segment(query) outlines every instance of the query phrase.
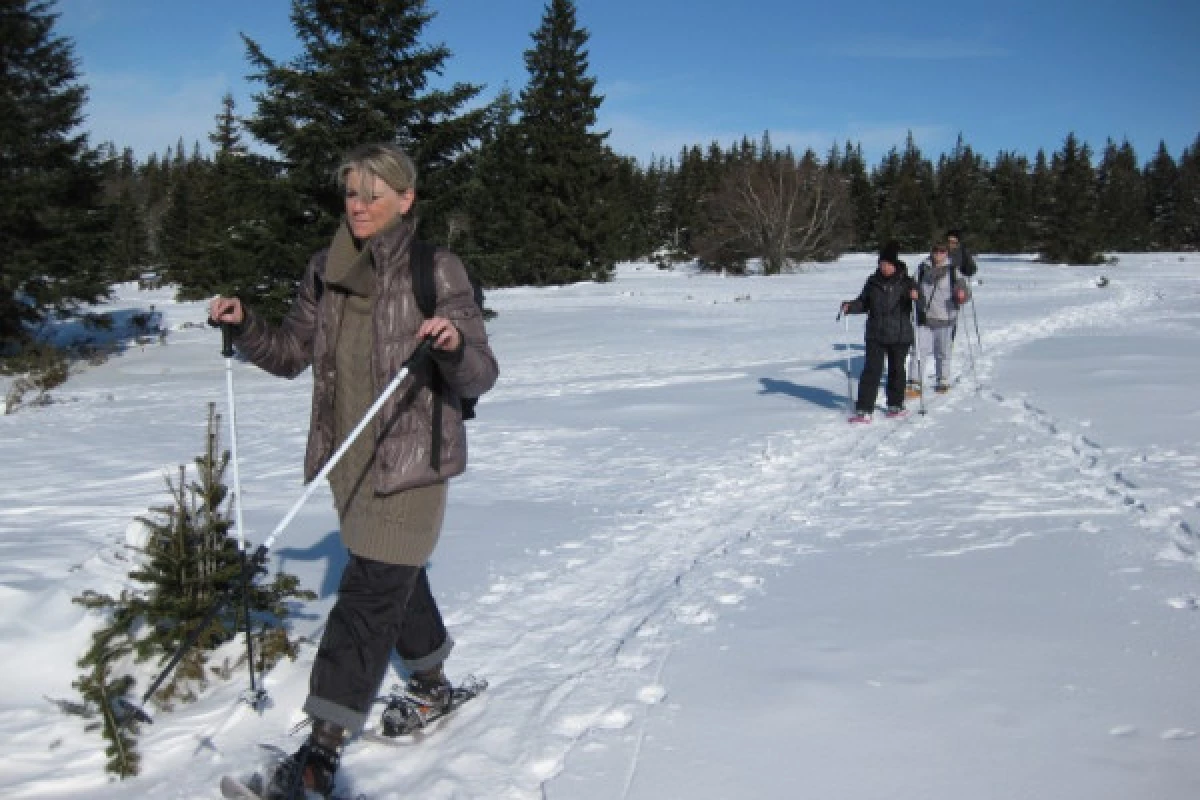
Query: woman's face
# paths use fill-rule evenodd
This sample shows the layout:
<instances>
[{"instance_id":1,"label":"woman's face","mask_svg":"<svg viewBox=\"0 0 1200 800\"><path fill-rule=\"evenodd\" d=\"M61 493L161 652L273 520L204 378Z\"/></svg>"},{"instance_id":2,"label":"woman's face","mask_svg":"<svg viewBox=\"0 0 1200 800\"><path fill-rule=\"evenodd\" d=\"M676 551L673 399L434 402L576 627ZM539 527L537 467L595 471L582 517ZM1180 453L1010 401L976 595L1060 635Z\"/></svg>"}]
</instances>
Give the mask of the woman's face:
<instances>
[{"instance_id":1,"label":"woman's face","mask_svg":"<svg viewBox=\"0 0 1200 800\"><path fill-rule=\"evenodd\" d=\"M896 271L896 267L891 261L881 260L879 263L879 269L881 274L885 277L891 277Z\"/></svg>"},{"instance_id":2,"label":"woman's face","mask_svg":"<svg viewBox=\"0 0 1200 800\"><path fill-rule=\"evenodd\" d=\"M349 170L345 178L345 212L352 234L359 239L367 239L385 227L397 217L408 212L414 202L415 194L411 188L398 193L378 176L372 176L368 185L371 189L371 196L364 196L362 178L357 170Z\"/></svg>"}]
</instances>

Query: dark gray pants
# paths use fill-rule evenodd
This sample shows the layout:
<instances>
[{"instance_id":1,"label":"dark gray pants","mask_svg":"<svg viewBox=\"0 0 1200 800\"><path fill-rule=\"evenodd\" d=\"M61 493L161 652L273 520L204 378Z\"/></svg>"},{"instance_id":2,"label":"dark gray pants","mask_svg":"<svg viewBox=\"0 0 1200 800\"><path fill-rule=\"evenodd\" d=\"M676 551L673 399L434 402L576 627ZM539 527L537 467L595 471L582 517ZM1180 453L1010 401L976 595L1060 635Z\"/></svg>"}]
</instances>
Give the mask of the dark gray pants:
<instances>
[{"instance_id":1,"label":"dark gray pants","mask_svg":"<svg viewBox=\"0 0 1200 800\"><path fill-rule=\"evenodd\" d=\"M886 357L888 375L886 387L887 403L889 407L903 407L905 399L905 360L910 344L882 344L874 340L866 340L864 367L860 377L856 410L860 413L873 414Z\"/></svg>"},{"instance_id":2,"label":"dark gray pants","mask_svg":"<svg viewBox=\"0 0 1200 800\"><path fill-rule=\"evenodd\" d=\"M330 613L311 672L310 691L303 709L311 716L343 727L352 735L362 730L388 668L391 651L395 649L409 671L428 670L444 662L453 646L431 592L425 568L372 561L352 554L343 572L336 602Z\"/></svg>"}]
</instances>

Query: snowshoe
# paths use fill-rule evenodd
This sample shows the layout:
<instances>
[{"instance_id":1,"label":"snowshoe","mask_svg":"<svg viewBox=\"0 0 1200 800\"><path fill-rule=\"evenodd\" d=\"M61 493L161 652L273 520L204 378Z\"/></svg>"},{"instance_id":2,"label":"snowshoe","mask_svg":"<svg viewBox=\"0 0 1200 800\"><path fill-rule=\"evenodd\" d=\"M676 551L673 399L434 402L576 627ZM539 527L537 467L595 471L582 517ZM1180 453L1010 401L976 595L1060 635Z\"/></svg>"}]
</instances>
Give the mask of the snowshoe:
<instances>
[{"instance_id":1,"label":"snowshoe","mask_svg":"<svg viewBox=\"0 0 1200 800\"><path fill-rule=\"evenodd\" d=\"M921 383L913 381L907 384L905 394L907 398L916 398L920 397L922 390Z\"/></svg>"},{"instance_id":2,"label":"snowshoe","mask_svg":"<svg viewBox=\"0 0 1200 800\"><path fill-rule=\"evenodd\" d=\"M902 418L908 415L908 411L904 408L899 406L892 406L886 410L885 415L887 418L892 419Z\"/></svg>"},{"instance_id":3,"label":"snowshoe","mask_svg":"<svg viewBox=\"0 0 1200 800\"><path fill-rule=\"evenodd\" d=\"M939 381L935 388L935 392L939 394L944 394L950 392L950 384L944 381Z\"/></svg>"},{"instance_id":4,"label":"snowshoe","mask_svg":"<svg viewBox=\"0 0 1200 800\"><path fill-rule=\"evenodd\" d=\"M384 737L395 739L417 733L436 720L452 712L482 692L487 688L487 682L471 675L460 685L454 686L443 677L432 681L423 680L414 676L402 689L393 689L381 718L380 731Z\"/></svg>"},{"instance_id":5,"label":"snowshoe","mask_svg":"<svg viewBox=\"0 0 1200 800\"><path fill-rule=\"evenodd\" d=\"M854 424L869 424L871 421L871 414L864 412L858 412L848 418L849 423Z\"/></svg>"},{"instance_id":6,"label":"snowshoe","mask_svg":"<svg viewBox=\"0 0 1200 800\"><path fill-rule=\"evenodd\" d=\"M267 748L274 754L271 762L262 773L257 773L244 783L231 776L224 776L221 781L221 789L224 797L265 800L308 800L315 797L332 798L344 732L342 728L317 720L312 731L305 743L293 754L289 755L277 748Z\"/></svg>"}]
</instances>

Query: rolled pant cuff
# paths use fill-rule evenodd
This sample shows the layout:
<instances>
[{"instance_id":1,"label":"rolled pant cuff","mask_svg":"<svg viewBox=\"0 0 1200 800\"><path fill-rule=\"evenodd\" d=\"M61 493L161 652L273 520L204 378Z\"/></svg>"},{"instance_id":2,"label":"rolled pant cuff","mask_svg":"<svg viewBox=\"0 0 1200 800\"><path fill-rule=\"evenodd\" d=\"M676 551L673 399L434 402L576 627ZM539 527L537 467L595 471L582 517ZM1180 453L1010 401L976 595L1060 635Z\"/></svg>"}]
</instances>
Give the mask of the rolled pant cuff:
<instances>
[{"instance_id":1,"label":"rolled pant cuff","mask_svg":"<svg viewBox=\"0 0 1200 800\"><path fill-rule=\"evenodd\" d=\"M448 657L454 646L454 641L448 633L442 645L430 654L414 660L403 659L403 665L409 673L429 670L441 665Z\"/></svg>"},{"instance_id":2,"label":"rolled pant cuff","mask_svg":"<svg viewBox=\"0 0 1200 800\"><path fill-rule=\"evenodd\" d=\"M357 736L365 726L368 718L368 714L348 708L337 703L309 694L304 704L303 709L310 717L342 727L346 731L348 736Z\"/></svg>"}]
</instances>

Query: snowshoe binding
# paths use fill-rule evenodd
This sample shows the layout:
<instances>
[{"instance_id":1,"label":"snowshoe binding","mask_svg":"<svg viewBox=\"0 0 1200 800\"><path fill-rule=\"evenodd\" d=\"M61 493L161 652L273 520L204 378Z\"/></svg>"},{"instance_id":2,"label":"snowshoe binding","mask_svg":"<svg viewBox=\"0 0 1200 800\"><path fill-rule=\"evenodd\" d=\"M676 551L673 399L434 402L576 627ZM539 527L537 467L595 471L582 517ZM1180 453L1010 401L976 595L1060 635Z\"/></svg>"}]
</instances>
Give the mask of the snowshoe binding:
<instances>
[{"instance_id":1,"label":"snowshoe binding","mask_svg":"<svg viewBox=\"0 0 1200 800\"><path fill-rule=\"evenodd\" d=\"M394 739L417 733L436 720L449 714L486 689L488 682L470 675L462 684L454 686L440 674L431 679L413 676L403 688L394 688L381 718L380 730L383 736Z\"/></svg>"}]
</instances>

